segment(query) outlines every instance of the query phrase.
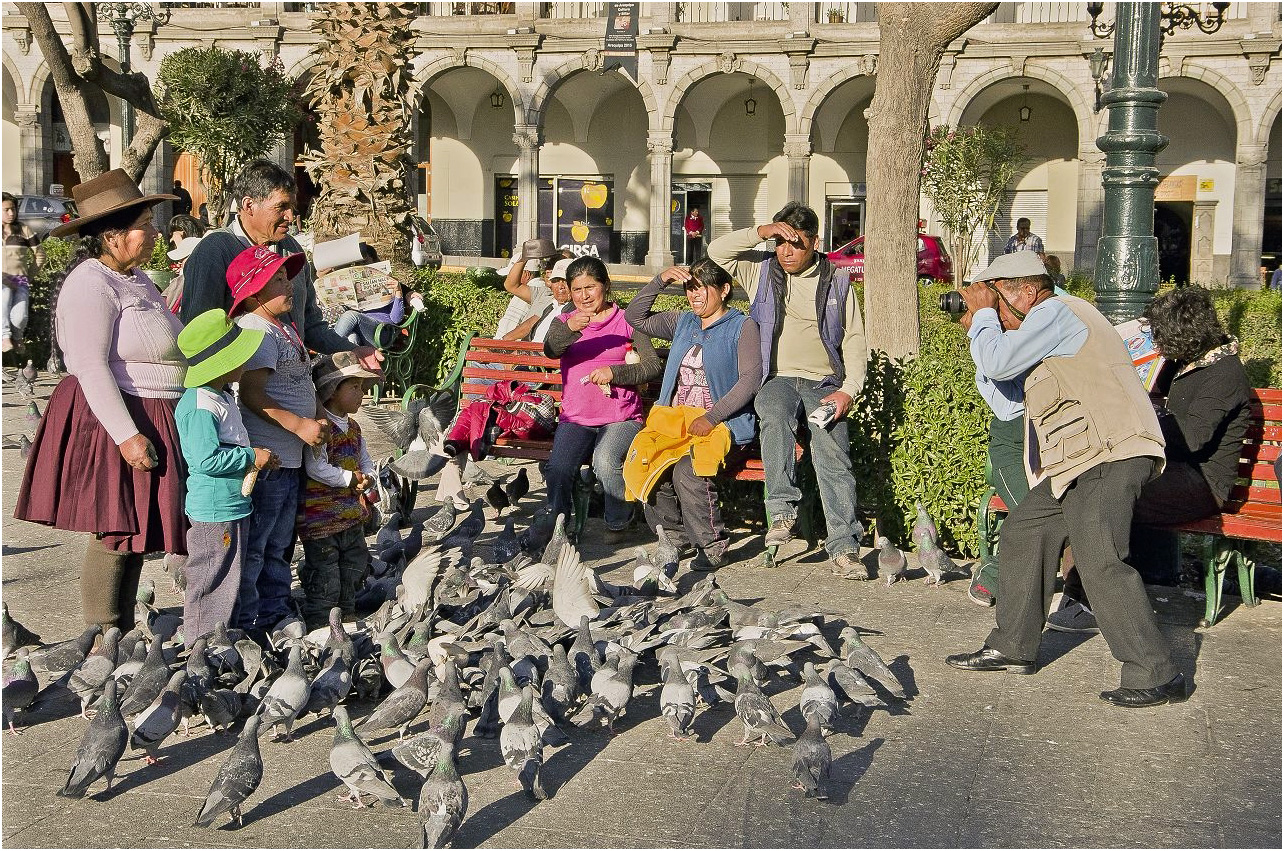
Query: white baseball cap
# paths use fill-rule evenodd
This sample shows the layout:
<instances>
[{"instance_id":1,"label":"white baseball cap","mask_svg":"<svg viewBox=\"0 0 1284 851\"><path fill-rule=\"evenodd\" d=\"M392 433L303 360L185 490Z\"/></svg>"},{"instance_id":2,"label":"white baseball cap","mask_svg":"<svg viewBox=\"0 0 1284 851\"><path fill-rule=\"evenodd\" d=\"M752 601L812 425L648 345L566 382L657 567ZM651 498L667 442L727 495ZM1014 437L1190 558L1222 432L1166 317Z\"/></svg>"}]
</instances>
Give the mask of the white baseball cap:
<instances>
[{"instance_id":1,"label":"white baseball cap","mask_svg":"<svg viewBox=\"0 0 1284 851\"><path fill-rule=\"evenodd\" d=\"M504 266L498 270L498 274L502 277L506 277L520 261L520 256L515 256ZM526 261L525 271L533 273L540 272L541 260L537 258Z\"/></svg>"},{"instance_id":2,"label":"white baseball cap","mask_svg":"<svg viewBox=\"0 0 1284 851\"><path fill-rule=\"evenodd\" d=\"M201 241L202 237L192 236L187 236L182 239L177 247L167 252L167 255L171 260L176 262L184 260L190 256L197 244Z\"/></svg>"},{"instance_id":3,"label":"white baseball cap","mask_svg":"<svg viewBox=\"0 0 1284 851\"><path fill-rule=\"evenodd\" d=\"M549 277L550 281L558 279L563 280L567 280L567 270L573 261L565 258L557 261L553 267Z\"/></svg>"}]
</instances>

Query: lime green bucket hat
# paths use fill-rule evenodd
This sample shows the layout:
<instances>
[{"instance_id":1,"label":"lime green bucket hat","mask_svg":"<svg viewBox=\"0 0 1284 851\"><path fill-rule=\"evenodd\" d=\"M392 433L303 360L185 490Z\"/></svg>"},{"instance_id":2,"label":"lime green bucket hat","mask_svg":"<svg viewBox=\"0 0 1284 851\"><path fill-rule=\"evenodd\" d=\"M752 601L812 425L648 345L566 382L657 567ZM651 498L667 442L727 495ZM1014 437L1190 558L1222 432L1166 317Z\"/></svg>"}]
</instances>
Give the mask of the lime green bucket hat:
<instances>
[{"instance_id":1,"label":"lime green bucket hat","mask_svg":"<svg viewBox=\"0 0 1284 851\"><path fill-rule=\"evenodd\" d=\"M183 385L188 388L199 387L242 366L256 353L265 335L261 330L244 329L230 321L225 310L215 308L201 314L192 320L178 335L177 344L189 363Z\"/></svg>"}]
</instances>

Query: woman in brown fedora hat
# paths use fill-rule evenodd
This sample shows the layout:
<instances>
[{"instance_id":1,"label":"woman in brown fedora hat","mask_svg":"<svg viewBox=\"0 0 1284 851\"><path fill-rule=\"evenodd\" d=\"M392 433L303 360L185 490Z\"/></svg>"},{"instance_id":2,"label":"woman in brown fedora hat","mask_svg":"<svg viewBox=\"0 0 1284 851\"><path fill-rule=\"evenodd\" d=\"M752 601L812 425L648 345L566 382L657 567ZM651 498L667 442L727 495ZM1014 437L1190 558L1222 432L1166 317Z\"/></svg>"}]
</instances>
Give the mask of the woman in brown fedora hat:
<instances>
[{"instance_id":1,"label":"woman in brown fedora hat","mask_svg":"<svg viewBox=\"0 0 1284 851\"><path fill-rule=\"evenodd\" d=\"M153 206L176 196L163 194L145 196L123 170L116 169L76 186L72 192L82 216L52 230L53 236L77 235L81 242L55 305L55 324L69 373L52 394L31 448L14 517L90 534L80 582L85 625L119 626L125 632L134 626L134 603L145 552L185 553L184 485L186 470L179 446L173 410L182 394L186 362L176 342L181 325L140 266L150 257L158 234L151 220Z\"/></svg>"}]
</instances>

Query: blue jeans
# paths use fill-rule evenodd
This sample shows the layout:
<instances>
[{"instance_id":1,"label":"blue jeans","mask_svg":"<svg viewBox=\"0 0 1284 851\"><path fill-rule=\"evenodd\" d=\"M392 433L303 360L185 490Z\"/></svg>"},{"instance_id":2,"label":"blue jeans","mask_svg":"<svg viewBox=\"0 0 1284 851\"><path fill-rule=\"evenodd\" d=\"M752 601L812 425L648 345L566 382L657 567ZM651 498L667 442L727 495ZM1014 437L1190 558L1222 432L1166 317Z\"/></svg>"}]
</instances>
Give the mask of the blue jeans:
<instances>
[{"instance_id":1,"label":"blue jeans","mask_svg":"<svg viewBox=\"0 0 1284 851\"><path fill-rule=\"evenodd\" d=\"M252 495L253 511L250 517L248 537L236 609L233 614L234 625L243 629L258 627L270 630L278 621L290 614L289 604L291 583L290 556L293 546L301 469L294 468L261 471Z\"/></svg>"},{"instance_id":2,"label":"blue jeans","mask_svg":"<svg viewBox=\"0 0 1284 851\"><path fill-rule=\"evenodd\" d=\"M757 394L754 405L759 420L760 442L767 492L766 509L771 518L795 517L802 494L796 483L796 435L800 416L805 417L817 408L821 400L832 392L832 388L822 388L819 381L800 378L776 376L767 380ZM849 450L848 424L845 418L824 429L809 422L811 461L816 474L828 535L824 547L831 556L858 550L858 539L863 533L863 527L856 517L857 500Z\"/></svg>"},{"instance_id":3,"label":"blue jeans","mask_svg":"<svg viewBox=\"0 0 1284 851\"><path fill-rule=\"evenodd\" d=\"M633 508L625 499L625 488L622 470L624 458L633 439L642 428L642 423L631 420L595 427L585 426L563 421L557 427L545 475L549 502L553 512L565 514L569 521L573 516L573 489L579 469L591 452L591 462L594 474L602 484L605 495L604 518L609 529L619 530L628 525L632 515Z\"/></svg>"},{"instance_id":4,"label":"blue jeans","mask_svg":"<svg viewBox=\"0 0 1284 851\"><path fill-rule=\"evenodd\" d=\"M348 339L358 345L374 346L375 330L381 321L359 311L353 310L348 310L339 316L334 325L334 331L340 336Z\"/></svg>"}]
</instances>

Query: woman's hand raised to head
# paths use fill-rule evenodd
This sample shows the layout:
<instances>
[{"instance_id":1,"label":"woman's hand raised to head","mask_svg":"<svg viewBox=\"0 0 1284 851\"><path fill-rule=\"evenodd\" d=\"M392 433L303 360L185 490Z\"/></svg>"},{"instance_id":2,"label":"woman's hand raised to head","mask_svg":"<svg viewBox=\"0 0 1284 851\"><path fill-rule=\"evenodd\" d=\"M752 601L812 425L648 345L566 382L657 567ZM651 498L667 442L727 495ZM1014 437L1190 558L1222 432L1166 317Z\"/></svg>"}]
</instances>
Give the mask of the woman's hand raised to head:
<instances>
[{"instance_id":1,"label":"woman's hand raised to head","mask_svg":"<svg viewBox=\"0 0 1284 851\"><path fill-rule=\"evenodd\" d=\"M693 279L688 268L675 265L661 272L659 277L667 284L677 283L684 286L687 281Z\"/></svg>"}]
</instances>

